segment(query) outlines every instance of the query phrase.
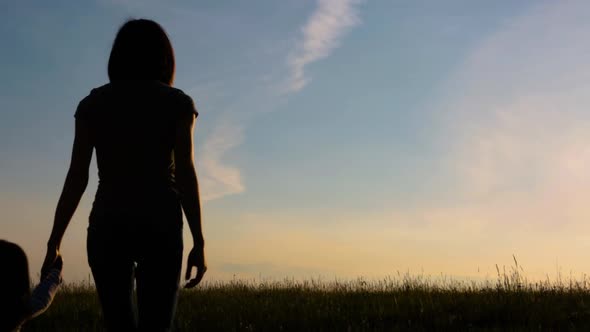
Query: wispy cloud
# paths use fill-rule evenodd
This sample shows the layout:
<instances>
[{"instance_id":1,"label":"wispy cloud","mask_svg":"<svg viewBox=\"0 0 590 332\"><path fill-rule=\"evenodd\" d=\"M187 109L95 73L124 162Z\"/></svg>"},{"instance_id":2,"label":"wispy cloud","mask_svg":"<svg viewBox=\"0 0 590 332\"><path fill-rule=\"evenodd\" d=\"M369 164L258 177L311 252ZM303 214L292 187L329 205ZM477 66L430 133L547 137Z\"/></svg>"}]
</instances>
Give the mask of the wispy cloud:
<instances>
[{"instance_id":1,"label":"wispy cloud","mask_svg":"<svg viewBox=\"0 0 590 332\"><path fill-rule=\"evenodd\" d=\"M305 25L301 28L302 36L296 47L291 53L287 61L290 72L287 88L288 92L295 92L300 90L307 84L310 79L306 77L305 70L306 66L321 59L326 58L334 49L338 47L342 38L349 29L360 23L357 6L362 1L358 0L319 0L317 8L313 13Z\"/></svg>"},{"instance_id":2,"label":"wispy cloud","mask_svg":"<svg viewBox=\"0 0 590 332\"><path fill-rule=\"evenodd\" d=\"M589 44L580 42L586 39L590 26L583 14L590 12L590 5L584 1L572 1L565 3L546 3L535 7L524 15L518 17L483 41L466 60L452 82L454 92L447 110L449 133L444 140L452 145L449 164L456 179L455 194L479 209L478 214L494 226L509 222L513 226L559 229L570 227L583 227L590 212L585 200L590 194L587 168L590 163L590 117L587 110L590 106L589 85L590 67L585 56L590 50Z\"/></svg>"},{"instance_id":3,"label":"wispy cloud","mask_svg":"<svg viewBox=\"0 0 590 332\"><path fill-rule=\"evenodd\" d=\"M293 93L302 89L309 80L305 74L305 67L314 62L329 56L333 50L339 46L345 33L360 22L357 6L362 0L318 0L317 7L305 24L301 28L302 37L294 48L288 51L287 64L288 77L286 87L283 91L276 91L275 87L279 85L283 79L275 78L277 84L269 83L268 73L261 73L263 85L271 90L262 93L258 90L254 90L257 94L258 99L243 104L257 103L256 112L267 112L271 110L273 105L280 103L280 99L284 92ZM228 152L243 143L244 119L239 123L230 123L232 117L228 116L221 120L213 131L206 139L202 156L203 192L204 198L209 200L243 192L245 189L239 168L227 165L222 159ZM257 99L250 95L245 98Z\"/></svg>"},{"instance_id":4,"label":"wispy cloud","mask_svg":"<svg viewBox=\"0 0 590 332\"><path fill-rule=\"evenodd\" d=\"M237 194L243 192L245 188L242 181L240 171L237 167L225 164L222 159L226 152L234 148L243 142L243 127L236 124L232 124L228 121L224 121L214 128L212 132L204 143L202 156L199 162L200 176L201 174L202 197L205 201L214 199L233 194Z\"/></svg>"}]
</instances>

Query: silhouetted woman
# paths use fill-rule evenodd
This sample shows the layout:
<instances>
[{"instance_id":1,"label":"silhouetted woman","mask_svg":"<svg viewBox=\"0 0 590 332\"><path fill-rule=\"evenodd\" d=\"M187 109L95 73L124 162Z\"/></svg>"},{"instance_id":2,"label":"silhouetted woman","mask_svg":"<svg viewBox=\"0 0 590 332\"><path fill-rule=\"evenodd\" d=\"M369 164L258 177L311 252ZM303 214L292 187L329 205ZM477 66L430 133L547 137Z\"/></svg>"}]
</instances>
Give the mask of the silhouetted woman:
<instances>
[{"instance_id":1,"label":"silhouetted woman","mask_svg":"<svg viewBox=\"0 0 590 332\"><path fill-rule=\"evenodd\" d=\"M193 128L197 114L192 99L180 90L172 87L175 68L173 49L165 31L154 21L141 19L128 21L120 29L113 44L108 65L109 83L93 90L79 104L75 114L75 134L71 163L57 207L52 232L48 242L48 250L41 273L42 277L58 255L62 237L86 187L93 148L96 152L99 177L99 183L89 220L87 244L88 261L91 268L108 329L114 331L131 331L135 330L164 331L170 329L174 315L179 285L182 255L182 206L193 237L194 246L188 257L186 280L190 279L192 267L197 267L197 276L188 282L187 288L198 284L206 270L197 179L193 159ZM136 283L138 320L135 318L132 298L134 278Z\"/></svg>"}]
</instances>

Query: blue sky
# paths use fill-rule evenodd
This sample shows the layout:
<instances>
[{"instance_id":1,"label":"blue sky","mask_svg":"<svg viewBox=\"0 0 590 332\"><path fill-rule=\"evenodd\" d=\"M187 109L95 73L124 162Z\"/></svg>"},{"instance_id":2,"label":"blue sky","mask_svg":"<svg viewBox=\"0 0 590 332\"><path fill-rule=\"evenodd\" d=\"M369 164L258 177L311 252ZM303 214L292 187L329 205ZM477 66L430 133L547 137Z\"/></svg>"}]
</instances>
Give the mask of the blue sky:
<instances>
[{"instance_id":1,"label":"blue sky","mask_svg":"<svg viewBox=\"0 0 590 332\"><path fill-rule=\"evenodd\" d=\"M514 253L534 278L555 273L555 263L580 273L590 268L581 252L587 249L586 203L590 149L586 147L590 100L586 97L590 71L585 55L590 51L590 43L585 43L590 27L585 20L590 7L582 1L561 2L539 1L383 1L371 0L223 1L172 1L100 0L92 2L22 2L0 5L0 35L4 45L0 65L5 78L0 84L0 235L22 245L29 254L33 272L38 269L69 160L73 129L73 113L78 102L93 88L107 82L106 65L115 31L128 18L150 18L160 22L170 35L177 56L176 86L192 96L200 113L195 134L197 166L204 203L204 219L211 278L311 276L378 277L408 271L476 277L493 276L495 264L509 264ZM94 165L90 186L63 242L67 276L72 280L86 279L85 227L97 180Z\"/></svg>"}]
</instances>

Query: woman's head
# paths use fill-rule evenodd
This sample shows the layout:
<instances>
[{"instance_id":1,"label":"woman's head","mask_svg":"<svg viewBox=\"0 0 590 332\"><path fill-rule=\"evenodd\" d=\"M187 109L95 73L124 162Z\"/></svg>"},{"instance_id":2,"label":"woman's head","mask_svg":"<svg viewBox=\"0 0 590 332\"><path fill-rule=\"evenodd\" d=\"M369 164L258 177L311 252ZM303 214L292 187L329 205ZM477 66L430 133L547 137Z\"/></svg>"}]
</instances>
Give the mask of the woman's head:
<instances>
[{"instance_id":1,"label":"woman's head","mask_svg":"<svg viewBox=\"0 0 590 332\"><path fill-rule=\"evenodd\" d=\"M22 318L21 316L26 313L28 303L30 296L30 281L27 257L23 250L17 245L8 241L0 240L0 264L2 267L0 274L0 292L3 296L0 296L0 307L2 311L0 315L0 330L7 328L13 328L15 324L18 324Z\"/></svg>"},{"instance_id":2,"label":"woman's head","mask_svg":"<svg viewBox=\"0 0 590 332\"><path fill-rule=\"evenodd\" d=\"M151 20L144 19L128 20L119 30L115 39L110 55L108 66L108 73L110 81L131 80L157 80L168 85L172 85L174 77L175 67L174 51L167 35L163 28L157 23Z\"/></svg>"}]
</instances>

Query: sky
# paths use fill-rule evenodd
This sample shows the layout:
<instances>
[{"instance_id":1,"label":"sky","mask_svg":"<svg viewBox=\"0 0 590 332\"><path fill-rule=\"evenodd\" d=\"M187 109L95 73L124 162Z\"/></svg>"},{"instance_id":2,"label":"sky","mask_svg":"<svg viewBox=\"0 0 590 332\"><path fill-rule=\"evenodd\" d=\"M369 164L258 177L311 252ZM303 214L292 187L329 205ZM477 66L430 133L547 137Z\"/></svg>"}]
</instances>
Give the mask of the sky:
<instances>
[{"instance_id":1,"label":"sky","mask_svg":"<svg viewBox=\"0 0 590 332\"><path fill-rule=\"evenodd\" d=\"M382 278L402 273L476 279L496 277L496 266L512 266L513 254L529 279L580 277L590 270L590 205L586 204L590 193L590 20L590 4L585 1L496 1L302 0L210 1L100 0L79 2L57 1L0 2L0 71L4 77L0 85L0 237L20 244L28 254L31 273L37 276L70 158L75 107L93 88L108 83L106 64L117 29L129 18L155 19L167 30L175 49L177 69L174 85L193 97L200 114L195 128L195 158L203 204L203 219L209 280L307 278ZM93 159L89 186L63 240L64 278L68 281L92 280L86 259L86 228L98 177ZM192 244L185 223L185 256Z\"/></svg>"}]
</instances>

